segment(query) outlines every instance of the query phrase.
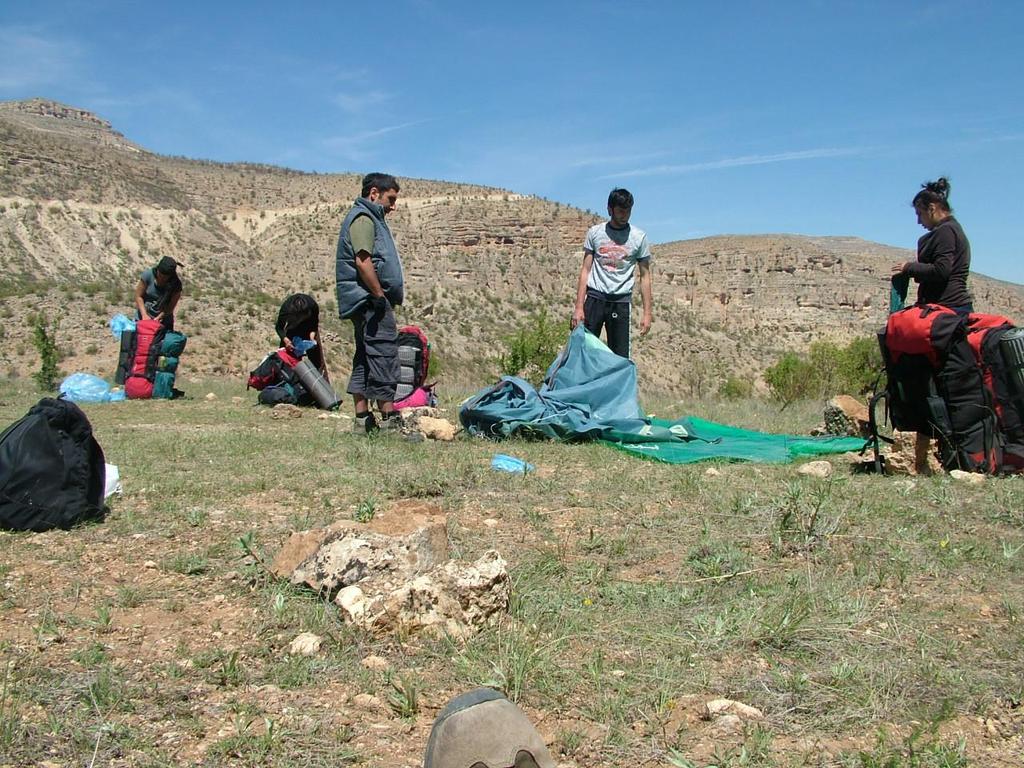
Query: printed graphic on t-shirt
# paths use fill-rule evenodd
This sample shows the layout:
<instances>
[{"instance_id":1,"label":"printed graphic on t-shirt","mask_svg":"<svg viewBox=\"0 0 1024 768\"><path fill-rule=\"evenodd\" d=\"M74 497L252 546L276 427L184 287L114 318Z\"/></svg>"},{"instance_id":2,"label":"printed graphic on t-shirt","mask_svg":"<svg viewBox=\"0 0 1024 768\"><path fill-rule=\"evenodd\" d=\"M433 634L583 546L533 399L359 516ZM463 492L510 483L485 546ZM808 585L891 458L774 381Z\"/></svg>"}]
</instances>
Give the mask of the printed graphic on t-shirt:
<instances>
[{"instance_id":1,"label":"printed graphic on t-shirt","mask_svg":"<svg viewBox=\"0 0 1024 768\"><path fill-rule=\"evenodd\" d=\"M594 254L593 259L594 268L590 272L587 287L608 294L618 294L629 293L633 290L635 267L638 262L650 260L650 252L644 231L630 225L626 230L612 230L607 223L602 223L589 228L584 244L584 249Z\"/></svg>"},{"instance_id":2,"label":"printed graphic on t-shirt","mask_svg":"<svg viewBox=\"0 0 1024 768\"><path fill-rule=\"evenodd\" d=\"M613 242L609 242L599 246L596 253L596 257L601 265L604 269L618 270L622 268L626 261L629 255L629 251L625 246L617 244Z\"/></svg>"}]
</instances>

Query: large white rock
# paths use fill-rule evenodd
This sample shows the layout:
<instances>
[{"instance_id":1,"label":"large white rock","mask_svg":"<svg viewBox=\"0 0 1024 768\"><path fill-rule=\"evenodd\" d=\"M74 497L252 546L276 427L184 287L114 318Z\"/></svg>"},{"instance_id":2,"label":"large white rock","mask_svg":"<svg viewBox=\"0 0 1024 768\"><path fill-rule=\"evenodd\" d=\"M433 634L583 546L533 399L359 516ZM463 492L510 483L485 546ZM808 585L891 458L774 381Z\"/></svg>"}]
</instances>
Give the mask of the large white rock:
<instances>
[{"instance_id":1,"label":"large white rock","mask_svg":"<svg viewBox=\"0 0 1024 768\"><path fill-rule=\"evenodd\" d=\"M470 564L447 559L447 536L444 514L431 505L409 504L383 512L367 525L343 520L327 528L293 534L274 560L271 571L297 585L301 583L334 600L346 622L377 632L429 630L464 638L477 631L495 615L507 611L512 586L505 561L492 549Z\"/></svg>"}]
</instances>

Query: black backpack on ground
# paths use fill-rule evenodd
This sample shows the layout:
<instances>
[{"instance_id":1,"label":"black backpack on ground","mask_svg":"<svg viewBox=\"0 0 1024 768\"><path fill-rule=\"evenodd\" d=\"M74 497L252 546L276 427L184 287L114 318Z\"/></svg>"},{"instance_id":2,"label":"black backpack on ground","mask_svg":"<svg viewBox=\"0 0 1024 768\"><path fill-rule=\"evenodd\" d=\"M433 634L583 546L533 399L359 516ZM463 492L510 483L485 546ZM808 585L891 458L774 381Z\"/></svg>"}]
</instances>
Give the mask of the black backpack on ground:
<instances>
[{"instance_id":1,"label":"black backpack on ground","mask_svg":"<svg viewBox=\"0 0 1024 768\"><path fill-rule=\"evenodd\" d=\"M93 436L91 425L82 410L70 401L44 398L29 410L26 416L8 427L0 436L0 527L11 530L40 532L55 528L67 529L82 521L104 516L105 462L103 452Z\"/></svg>"}]
</instances>

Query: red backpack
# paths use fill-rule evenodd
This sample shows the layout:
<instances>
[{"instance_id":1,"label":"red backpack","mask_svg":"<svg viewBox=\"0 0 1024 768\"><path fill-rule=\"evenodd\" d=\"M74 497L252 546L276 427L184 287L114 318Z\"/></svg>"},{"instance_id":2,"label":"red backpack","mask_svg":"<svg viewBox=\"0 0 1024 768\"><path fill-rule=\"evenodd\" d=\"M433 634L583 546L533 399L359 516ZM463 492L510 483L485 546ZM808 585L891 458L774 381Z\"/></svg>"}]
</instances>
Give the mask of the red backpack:
<instances>
[{"instance_id":1,"label":"red backpack","mask_svg":"<svg viewBox=\"0 0 1024 768\"><path fill-rule=\"evenodd\" d=\"M128 399L148 399L152 397L156 367L164 336L166 332L160 320L149 319L136 321L134 353L125 380L125 393Z\"/></svg>"},{"instance_id":2,"label":"red backpack","mask_svg":"<svg viewBox=\"0 0 1024 768\"><path fill-rule=\"evenodd\" d=\"M291 382L292 378L292 370L299 361L284 348L280 348L266 356L249 374L247 382L247 389L253 389L261 391L270 386L278 385L284 381Z\"/></svg>"},{"instance_id":3,"label":"red backpack","mask_svg":"<svg viewBox=\"0 0 1024 768\"><path fill-rule=\"evenodd\" d=\"M887 380L886 389L871 399L870 420L878 465L878 433L875 406L881 397L885 399L890 422L895 429L920 432L938 439L941 462L947 470L958 469L996 474L1001 471L1017 471L1024 462L1024 448L1007 448L1023 438L1017 405L1011 389L1008 366L1004 366L999 341L1012 327L1005 318L985 315L963 316L946 307L935 305L913 306L891 314L879 339Z\"/></svg>"}]
</instances>

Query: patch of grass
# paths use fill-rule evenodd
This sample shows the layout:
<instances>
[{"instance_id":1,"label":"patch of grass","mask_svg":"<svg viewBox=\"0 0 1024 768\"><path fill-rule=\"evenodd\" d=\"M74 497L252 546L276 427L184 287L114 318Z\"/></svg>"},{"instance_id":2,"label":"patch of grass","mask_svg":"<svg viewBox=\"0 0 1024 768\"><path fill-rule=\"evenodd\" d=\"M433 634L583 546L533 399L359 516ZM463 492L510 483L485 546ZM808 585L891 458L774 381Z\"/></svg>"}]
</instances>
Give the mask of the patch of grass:
<instances>
[{"instance_id":1,"label":"patch of grass","mask_svg":"<svg viewBox=\"0 0 1024 768\"><path fill-rule=\"evenodd\" d=\"M449 695L486 682L501 688L533 714L544 712L563 752L582 765L672 764L714 765L835 765L840 759L816 743L855 745L843 758L850 767L958 765L960 751L975 765L996 754L1012 765L1009 739L966 733L967 743L925 732L910 746L905 737L945 699L956 718L1015 718L1024 687L1015 671L1024 666L1024 483L996 478L978 490L933 477L895 486L893 479L851 475L838 464L830 481L797 478L791 466L716 463L717 476L705 475L706 465L676 467L642 462L599 445L465 439L446 444L356 440L346 419L271 421L263 410L230 399L244 393L237 380L188 382L191 400L84 407L104 448L130 480L104 524L39 536L10 535L0 540L0 612L16 662L0 714L14 764L89 762L100 736L96 764L166 765L203 743L209 765L330 765L360 759L371 765L396 749L422 754L423 729L363 730L358 756L326 709L308 721L293 702L331 695L375 691L402 717L429 718ZM509 613L467 639L373 635L346 625L331 602L270 573L270 565L291 533L346 520L372 498L377 519L416 498L444 509L451 555L470 562L492 546L507 560L513 585ZM662 416L685 412L769 431L803 433L820 418L819 406L798 401L782 412L758 400L667 399L653 404ZM765 730L721 742L694 713L705 701L725 695L764 710ZM5 384L0 414L12 422L37 400L32 381ZM320 634L325 644L316 658L287 658L282 649L303 630ZM498 449L535 464L537 472L513 478L488 469ZM403 694L359 662L370 653L387 657ZM242 717L224 738L212 737L210 716L230 726L237 711ZM883 726L900 735L879 744L863 739ZM386 480L354 468L387 467ZM173 749L162 741L165 732L177 733Z\"/></svg>"},{"instance_id":2,"label":"patch of grass","mask_svg":"<svg viewBox=\"0 0 1024 768\"><path fill-rule=\"evenodd\" d=\"M87 646L72 653L72 659L87 668L93 668L101 666L109 661L109 656L106 647L100 643L96 642L92 642Z\"/></svg>"},{"instance_id":3,"label":"patch of grass","mask_svg":"<svg viewBox=\"0 0 1024 768\"><path fill-rule=\"evenodd\" d=\"M387 702L392 711L401 718L413 718L419 711L419 697L420 683L411 676L388 674L386 680L388 688L387 693Z\"/></svg>"},{"instance_id":4,"label":"patch of grass","mask_svg":"<svg viewBox=\"0 0 1024 768\"><path fill-rule=\"evenodd\" d=\"M352 518L357 522L362 523L368 523L373 520L377 509L377 503L375 499L371 497L362 500L357 504Z\"/></svg>"},{"instance_id":5,"label":"patch of grass","mask_svg":"<svg viewBox=\"0 0 1024 768\"><path fill-rule=\"evenodd\" d=\"M146 589L135 585L122 585L118 587L115 602L118 606L125 609L129 609L137 607L141 605L145 602L147 595Z\"/></svg>"},{"instance_id":6,"label":"patch of grass","mask_svg":"<svg viewBox=\"0 0 1024 768\"><path fill-rule=\"evenodd\" d=\"M236 650L226 650L218 648L200 651L192 657L192 663L195 669L202 671L207 681L216 686L224 688L233 688L241 684L248 678L243 665L240 652Z\"/></svg>"},{"instance_id":7,"label":"patch of grass","mask_svg":"<svg viewBox=\"0 0 1024 768\"><path fill-rule=\"evenodd\" d=\"M0 681L0 745L7 751L11 750L23 737L24 724L21 717L16 708L16 698L14 688L13 671L14 661L5 659L2 677Z\"/></svg>"},{"instance_id":8,"label":"patch of grass","mask_svg":"<svg viewBox=\"0 0 1024 768\"><path fill-rule=\"evenodd\" d=\"M846 768L966 768L970 764L967 754L966 744L963 739L947 740L940 739L932 732L922 729L916 729L902 742L894 743L892 738L884 731L880 732L874 748L841 754L841 764Z\"/></svg>"},{"instance_id":9,"label":"patch of grass","mask_svg":"<svg viewBox=\"0 0 1024 768\"><path fill-rule=\"evenodd\" d=\"M179 553L172 558L165 566L167 570L180 574L190 576L196 576L204 574L209 570L210 564L207 556L195 553Z\"/></svg>"}]
</instances>

